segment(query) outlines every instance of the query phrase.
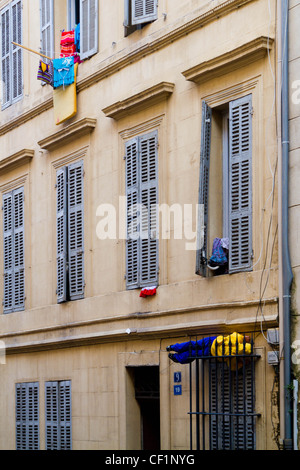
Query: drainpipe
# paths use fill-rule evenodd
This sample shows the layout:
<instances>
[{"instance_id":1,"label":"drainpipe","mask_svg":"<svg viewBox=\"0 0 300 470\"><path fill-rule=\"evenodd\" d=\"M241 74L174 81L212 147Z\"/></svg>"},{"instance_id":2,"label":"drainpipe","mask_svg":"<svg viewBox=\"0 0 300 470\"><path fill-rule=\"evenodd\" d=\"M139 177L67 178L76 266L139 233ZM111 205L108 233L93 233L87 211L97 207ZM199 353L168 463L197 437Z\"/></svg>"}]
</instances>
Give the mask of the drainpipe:
<instances>
[{"instance_id":1,"label":"drainpipe","mask_svg":"<svg viewBox=\"0 0 300 470\"><path fill-rule=\"evenodd\" d=\"M285 449L292 449L293 445L292 434L293 425L292 414L292 399L291 386L292 382L291 373L291 350L290 327L291 283L292 285L293 276L290 259L289 246L289 231L288 222L289 200L289 62L289 57L288 53L289 45L288 37L289 33L288 23L289 5L289 0L281 0L281 55L282 59L281 76L281 228L282 232L281 243L282 281L282 309L284 357L284 432L283 445Z\"/></svg>"}]
</instances>

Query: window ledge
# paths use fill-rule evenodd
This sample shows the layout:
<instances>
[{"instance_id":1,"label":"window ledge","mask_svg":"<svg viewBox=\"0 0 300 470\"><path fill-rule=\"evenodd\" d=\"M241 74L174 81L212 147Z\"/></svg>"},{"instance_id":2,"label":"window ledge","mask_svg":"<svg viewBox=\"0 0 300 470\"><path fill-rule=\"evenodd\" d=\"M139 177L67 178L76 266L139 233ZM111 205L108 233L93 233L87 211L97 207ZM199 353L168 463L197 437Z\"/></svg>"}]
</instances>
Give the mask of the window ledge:
<instances>
[{"instance_id":1,"label":"window ledge","mask_svg":"<svg viewBox=\"0 0 300 470\"><path fill-rule=\"evenodd\" d=\"M172 83L166 82L162 82L141 92L121 101L119 101L103 109L105 116L118 120L126 116L137 112L148 107L158 103L166 99L173 93L175 85Z\"/></svg>"},{"instance_id":2,"label":"window ledge","mask_svg":"<svg viewBox=\"0 0 300 470\"><path fill-rule=\"evenodd\" d=\"M40 147L45 150L50 151L60 146L68 143L72 140L81 137L90 133L95 129L97 120L90 118L84 118L71 124L48 137L38 142Z\"/></svg>"},{"instance_id":3,"label":"window ledge","mask_svg":"<svg viewBox=\"0 0 300 470\"><path fill-rule=\"evenodd\" d=\"M273 39L262 36L251 41L235 49L210 60L197 65L183 72L182 73L187 80L192 81L198 84L210 80L247 65L264 57L271 48L274 41Z\"/></svg>"},{"instance_id":4,"label":"window ledge","mask_svg":"<svg viewBox=\"0 0 300 470\"><path fill-rule=\"evenodd\" d=\"M0 169L1 173L6 171L10 171L12 169L27 163L30 162L34 155L34 150L27 149L23 149L18 152L1 160L0 161Z\"/></svg>"}]
</instances>

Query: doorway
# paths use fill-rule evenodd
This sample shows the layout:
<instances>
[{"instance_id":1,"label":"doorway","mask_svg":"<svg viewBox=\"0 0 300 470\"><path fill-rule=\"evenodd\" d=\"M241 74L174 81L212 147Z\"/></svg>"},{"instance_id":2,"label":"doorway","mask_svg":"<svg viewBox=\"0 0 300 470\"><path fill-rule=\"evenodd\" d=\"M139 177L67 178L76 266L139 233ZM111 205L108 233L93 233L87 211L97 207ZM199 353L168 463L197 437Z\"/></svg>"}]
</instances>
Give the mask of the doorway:
<instances>
[{"instance_id":1,"label":"doorway","mask_svg":"<svg viewBox=\"0 0 300 470\"><path fill-rule=\"evenodd\" d=\"M127 370L133 386L132 390L134 393L134 400L139 411L139 418L135 423L135 425L140 429L136 429L136 435L139 434L141 450L160 450L160 399L159 376L159 366L138 366L136 367L128 367Z\"/></svg>"}]
</instances>

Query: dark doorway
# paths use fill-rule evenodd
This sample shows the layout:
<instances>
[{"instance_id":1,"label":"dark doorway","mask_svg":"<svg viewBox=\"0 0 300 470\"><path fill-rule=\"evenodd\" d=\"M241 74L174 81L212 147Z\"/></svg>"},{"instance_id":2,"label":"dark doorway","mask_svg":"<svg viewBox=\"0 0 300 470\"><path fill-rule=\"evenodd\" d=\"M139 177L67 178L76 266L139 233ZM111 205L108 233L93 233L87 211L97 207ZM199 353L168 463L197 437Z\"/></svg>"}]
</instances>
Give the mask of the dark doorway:
<instances>
[{"instance_id":1,"label":"dark doorway","mask_svg":"<svg viewBox=\"0 0 300 470\"><path fill-rule=\"evenodd\" d=\"M141 430L141 450L160 450L160 400L159 377L159 366L141 366L134 368L134 380L135 398L140 406Z\"/></svg>"}]
</instances>

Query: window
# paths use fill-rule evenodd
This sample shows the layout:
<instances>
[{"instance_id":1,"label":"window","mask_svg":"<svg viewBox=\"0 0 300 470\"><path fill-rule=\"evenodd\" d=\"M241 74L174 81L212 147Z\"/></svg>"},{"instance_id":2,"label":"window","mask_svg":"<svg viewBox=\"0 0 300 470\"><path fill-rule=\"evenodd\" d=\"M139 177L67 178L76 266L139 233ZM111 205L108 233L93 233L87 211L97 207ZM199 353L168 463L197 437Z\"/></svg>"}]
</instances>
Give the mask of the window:
<instances>
[{"instance_id":1,"label":"window","mask_svg":"<svg viewBox=\"0 0 300 470\"><path fill-rule=\"evenodd\" d=\"M24 264L24 187L12 191L3 195L3 216L4 232L3 236L4 240L4 297L3 301L4 309L4 313L10 313L16 311L24 310L25 295Z\"/></svg>"},{"instance_id":2,"label":"window","mask_svg":"<svg viewBox=\"0 0 300 470\"><path fill-rule=\"evenodd\" d=\"M143 25L153 21L157 19L157 4L158 0L125 0L125 16L124 20L125 32L125 37Z\"/></svg>"},{"instance_id":3,"label":"window","mask_svg":"<svg viewBox=\"0 0 300 470\"><path fill-rule=\"evenodd\" d=\"M46 431L46 450L71 450L72 446L71 417L71 381L61 381L59 382L47 382L45 385L45 409Z\"/></svg>"},{"instance_id":4,"label":"window","mask_svg":"<svg viewBox=\"0 0 300 470\"><path fill-rule=\"evenodd\" d=\"M83 298L84 294L84 248L83 225L83 162L81 161L62 168L57 171L57 182L56 186L57 190L57 299L58 303Z\"/></svg>"},{"instance_id":5,"label":"window","mask_svg":"<svg viewBox=\"0 0 300 470\"><path fill-rule=\"evenodd\" d=\"M199 450L256 450L256 424L260 414L256 412L255 371L259 355L255 353L253 338L246 338L237 344L234 338L226 342L226 336L221 342L222 334L218 338L218 351L217 356L210 352L200 349L190 356L189 372L190 376L190 447Z\"/></svg>"},{"instance_id":6,"label":"window","mask_svg":"<svg viewBox=\"0 0 300 470\"><path fill-rule=\"evenodd\" d=\"M157 131L148 134L134 138L126 143L126 186L127 208L127 231L126 260L127 268L126 272L127 288L130 289L141 287L156 285L158 281L158 219L157 215L158 195L158 157L157 153L158 143Z\"/></svg>"},{"instance_id":7,"label":"window","mask_svg":"<svg viewBox=\"0 0 300 470\"><path fill-rule=\"evenodd\" d=\"M209 241L217 237L229 239L228 268L229 273L251 270L252 266L252 95L232 101L218 109L212 110L204 101L202 112L202 129L200 163L199 204L202 209L202 218L199 222L199 233L202 233L202 238L198 237L198 244L196 266L196 273L203 276L208 276L207 264L210 257L209 248ZM215 210L211 210L210 199L215 199ZM218 187L222 187L222 193L216 191ZM217 148L221 141L221 151ZM216 175L221 175L221 180L218 180ZM219 210L219 216L215 215ZM216 227L219 233L215 233ZM210 223L214 217L213 224ZM210 151L213 146L213 153Z\"/></svg>"},{"instance_id":8,"label":"window","mask_svg":"<svg viewBox=\"0 0 300 470\"><path fill-rule=\"evenodd\" d=\"M16 450L39 450L39 387L38 383L21 383L16 385Z\"/></svg>"},{"instance_id":9,"label":"window","mask_svg":"<svg viewBox=\"0 0 300 470\"><path fill-rule=\"evenodd\" d=\"M53 0L40 0L40 16L41 38L41 53L50 57L54 57L54 7ZM46 61L48 59L43 59Z\"/></svg>"},{"instance_id":10,"label":"window","mask_svg":"<svg viewBox=\"0 0 300 470\"><path fill-rule=\"evenodd\" d=\"M2 80L2 109L3 109L17 101L22 97L23 91L23 79L22 48L11 43L22 44L22 4L21 0L16 0L6 5L8 6L1 11L1 27L2 31L1 46L1 58Z\"/></svg>"},{"instance_id":11,"label":"window","mask_svg":"<svg viewBox=\"0 0 300 470\"><path fill-rule=\"evenodd\" d=\"M82 61L98 52L98 0L68 0L68 26L70 30L73 30L80 23L80 57Z\"/></svg>"}]
</instances>

